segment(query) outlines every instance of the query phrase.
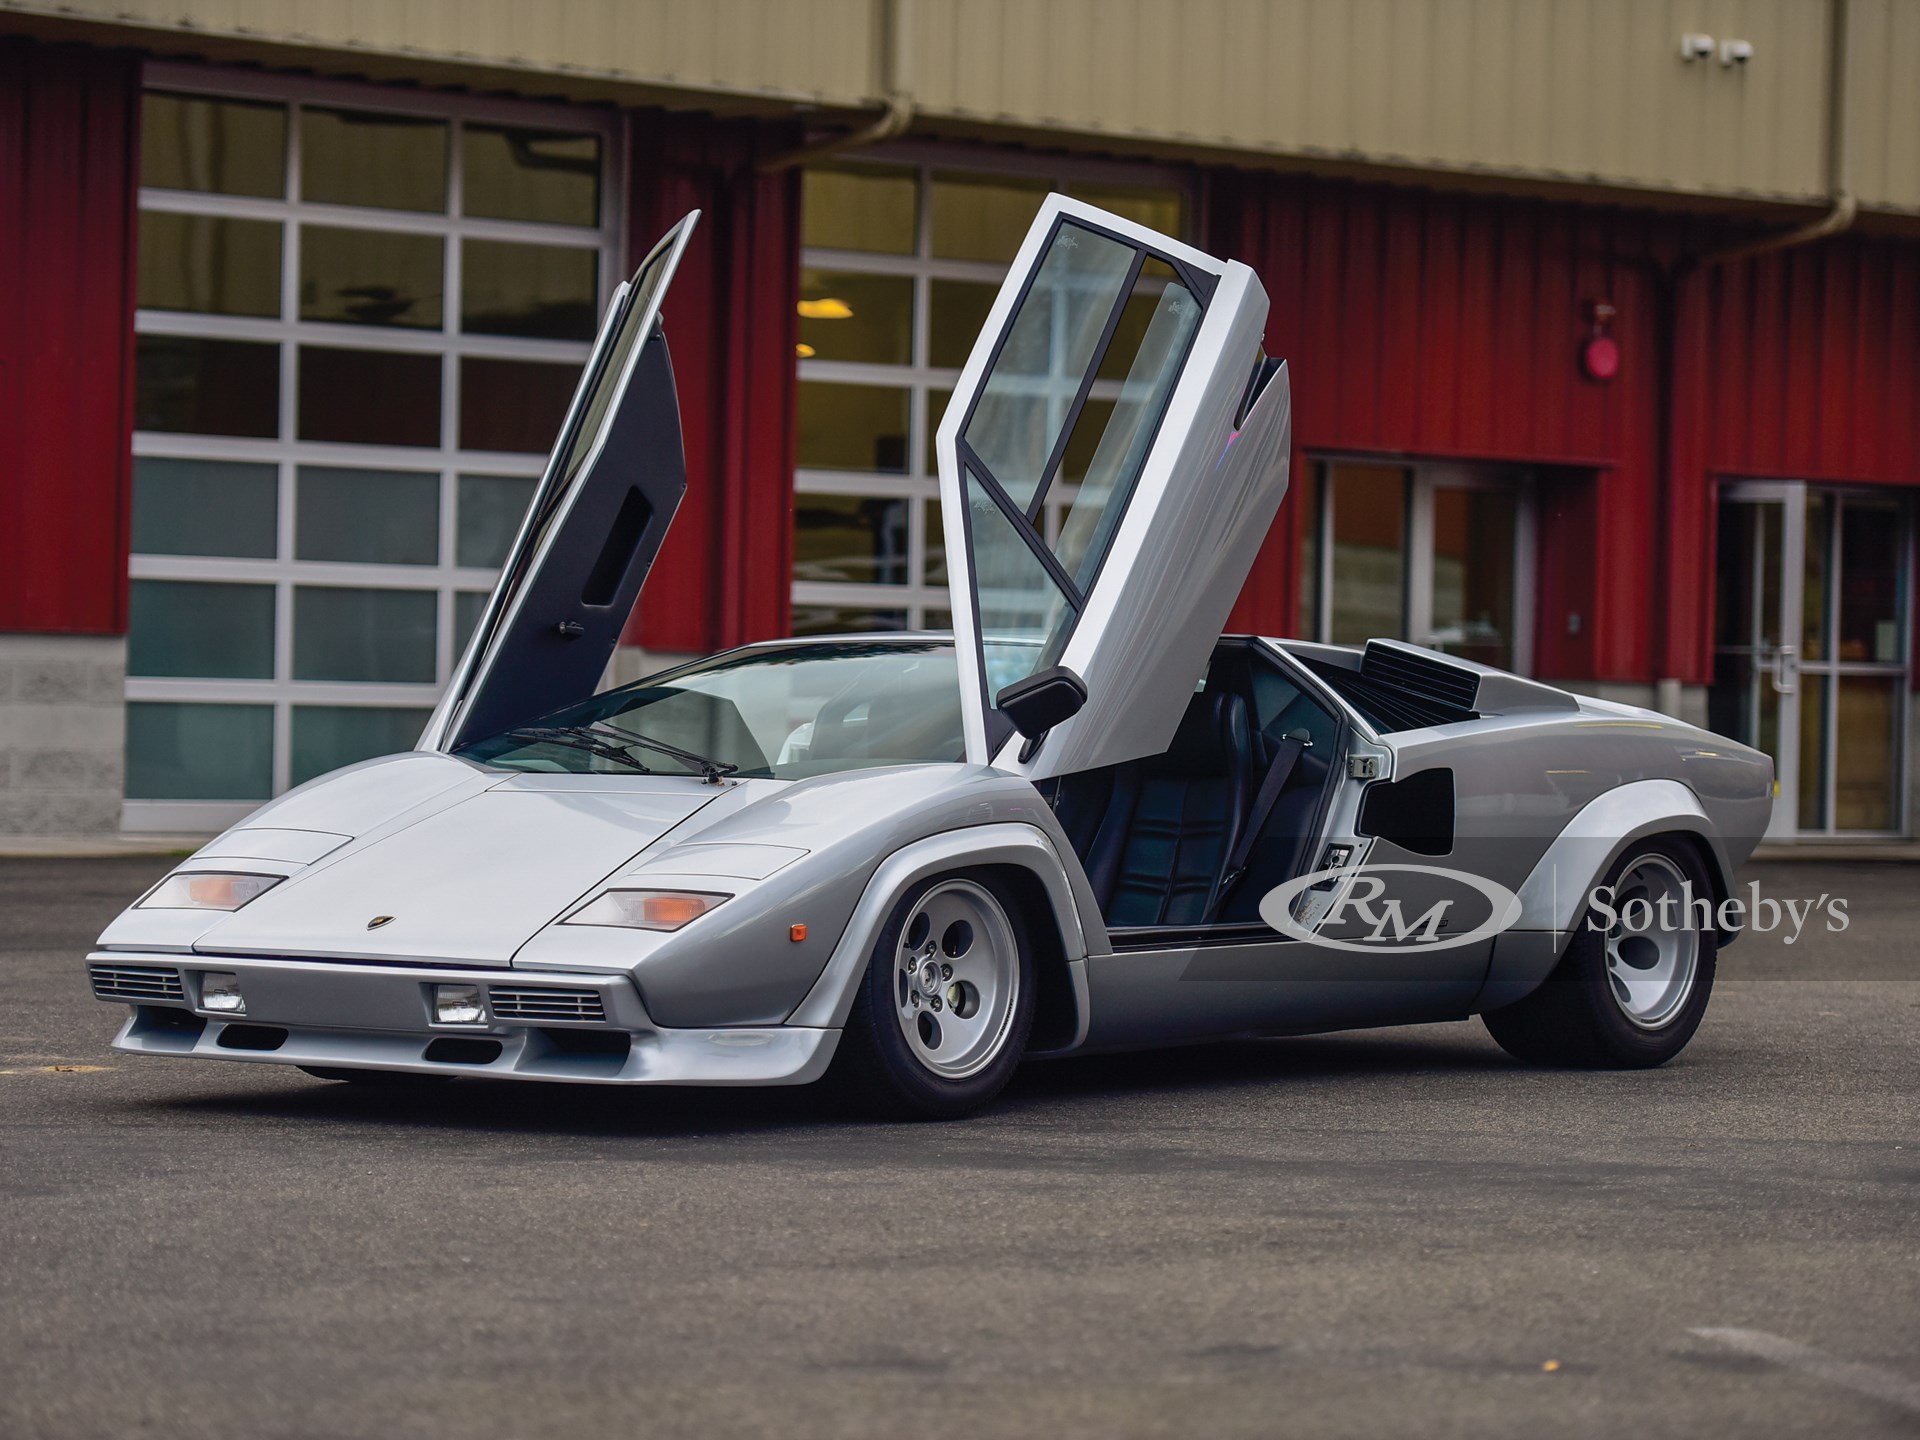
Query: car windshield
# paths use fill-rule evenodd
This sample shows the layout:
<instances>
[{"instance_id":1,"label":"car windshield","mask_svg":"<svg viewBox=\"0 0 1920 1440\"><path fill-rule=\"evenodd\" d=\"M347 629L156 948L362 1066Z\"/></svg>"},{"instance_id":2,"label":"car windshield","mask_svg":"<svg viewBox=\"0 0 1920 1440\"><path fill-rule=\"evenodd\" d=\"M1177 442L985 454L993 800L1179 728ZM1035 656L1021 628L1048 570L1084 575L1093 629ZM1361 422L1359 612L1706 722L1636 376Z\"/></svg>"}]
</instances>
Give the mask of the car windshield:
<instances>
[{"instance_id":1,"label":"car windshield","mask_svg":"<svg viewBox=\"0 0 1920 1440\"><path fill-rule=\"evenodd\" d=\"M919 641L825 640L739 650L643 679L464 747L458 755L493 766L533 772L699 774L708 766L744 777L791 779L892 764L959 761L964 755L957 665L950 639L943 636Z\"/></svg>"}]
</instances>

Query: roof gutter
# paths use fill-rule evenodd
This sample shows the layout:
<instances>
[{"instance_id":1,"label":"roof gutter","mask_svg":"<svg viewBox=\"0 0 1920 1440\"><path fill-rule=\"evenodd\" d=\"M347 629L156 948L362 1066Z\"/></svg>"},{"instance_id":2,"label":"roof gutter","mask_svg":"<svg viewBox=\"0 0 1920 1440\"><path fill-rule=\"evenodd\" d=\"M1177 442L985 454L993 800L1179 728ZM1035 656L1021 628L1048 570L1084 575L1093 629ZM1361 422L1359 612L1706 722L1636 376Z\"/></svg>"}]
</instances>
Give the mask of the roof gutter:
<instances>
[{"instance_id":1,"label":"roof gutter","mask_svg":"<svg viewBox=\"0 0 1920 1440\"><path fill-rule=\"evenodd\" d=\"M877 119L859 128L769 156L756 163L755 169L762 174L776 173L803 166L836 153L879 143L899 136L907 130L915 114L914 102L901 84L906 54L906 37L900 0L882 0L880 62L884 111Z\"/></svg>"}]
</instances>

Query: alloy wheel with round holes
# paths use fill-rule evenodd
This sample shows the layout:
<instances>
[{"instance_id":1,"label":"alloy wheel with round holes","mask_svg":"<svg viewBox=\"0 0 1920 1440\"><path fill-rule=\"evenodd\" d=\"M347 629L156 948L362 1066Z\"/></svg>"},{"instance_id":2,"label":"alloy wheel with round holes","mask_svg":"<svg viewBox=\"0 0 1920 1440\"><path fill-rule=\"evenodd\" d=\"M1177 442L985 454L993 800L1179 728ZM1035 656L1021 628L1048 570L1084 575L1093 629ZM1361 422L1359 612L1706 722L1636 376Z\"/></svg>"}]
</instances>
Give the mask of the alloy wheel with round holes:
<instances>
[{"instance_id":1,"label":"alloy wheel with round holes","mask_svg":"<svg viewBox=\"0 0 1920 1440\"><path fill-rule=\"evenodd\" d=\"M1032 1023L1034 982L1024 911L989 872L963 872L920 882L903 896L874 948L833 1065L843 1090L865 1108L893 1117L955 1118L991 1101L1018 1065Z\"/></svg>"},{"instance_id":2,"label":"alloy wheel with round holes","mask_svg":"<svg viewBox=\"0 0 1920 1440\"><path fill-rule=\"evenodd\" d=\"M1596 1068L1640 1068L1664 1064L1688 1044L1706 1011L1716 967L1718 934L1711 925L1702 925L1701 901L1710 907L1716 896L1699 853L1689 840L1668 836L1637 842L1618 859L1603 882L1605 907L1589 906L1551 975L1524 999L1481 1016L1494 1039L1514 1057L1536 1064Z\"/></svg>"},{"instance_id":3,"label":"alloy wheel with round holes","mask_svg":"<svg viewBox=\"0 0 1920 1440\"><path fill-rule=\"evenodd\" d=\"M1700 949L1700 933L1685 924L1663 923L1663 916L1679 916L1693 895L1698 893L1681 867L1665 854L1650 852L1637 856L1616 882L1611 906L1617 917L1602 941L1611 996L1626 1019L1640 1029L1659 1030L1683 1007L1692 991Z\"/></svg>"}]
</instances>

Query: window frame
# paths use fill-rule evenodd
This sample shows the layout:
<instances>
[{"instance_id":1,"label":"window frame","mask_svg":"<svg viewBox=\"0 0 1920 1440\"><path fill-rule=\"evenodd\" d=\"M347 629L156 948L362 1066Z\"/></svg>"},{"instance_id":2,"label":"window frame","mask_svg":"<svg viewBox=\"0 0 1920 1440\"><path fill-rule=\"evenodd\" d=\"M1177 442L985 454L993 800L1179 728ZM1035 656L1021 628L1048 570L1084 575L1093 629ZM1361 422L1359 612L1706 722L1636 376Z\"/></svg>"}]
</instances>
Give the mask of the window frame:
<instances>
[{"instance_id":1,"label":"window frame","mask_svg":"<svg viewBox=\"0 0 1920 1440\"><path fill-rule=\"evenodd\" d=\"M1534 673L1537 594L1538 478L1531 468L1509 464L1417 459L1401 455L1317 449L1308 455L1307 482L1314 487L1313 533L1302 533L1302 550L1311 550L1313 574L1312 614L1302 617L1306 638L1318 643L1332 643L1334 499L1333 468L1345 464L1392 467L1404 471L1403 500L1405 507L1400 635L1389 636L1425 646L1433 632L1434 532L1434 494L1437 489L1490 490L1512 494L1515 502L1512 565L1513 609L1510 672L1528 677Z\"/></svg>"},{"instance_id":2,"label":"window frame","mask_svg":"<svg viewBox=\"0 0 1920 1440\"><path fill-rule=\"evenodd\" d=\"M938 367L930 359L932 289L939 280L1000 287L1013 263L936 258L932 252L931 184L935 174L1046 181L1049 190L1070 192L1075 185L1109 185L1162 190L1180 197L1183 215L1181 240L1191 240L1200 195L1192 171L1179 167L1120 162L1078 161L933 143L907 143L832 158L834 167L913 171L916 186L915 245L911 255L803 246L800 269L902 277L912 280L910 359L903 365L796 357L796 383L815 381L908 390L907 468L895 474L795 465L793 479L797 506L806 495L903 501L907 507L906 578L901 584L793 579L790 590L792 607L904 612L906 632L936 627L938 616L948 614L951 601L946 581L928 581L927 564L932 510L940 501L938 476L932 455L932 395L955 389L962 367ZM1056 479L1047 488L1036 525L1051 554L1065 514L1079 488ZM1088 394L1093 399L1117 399L1123 382L1099 379Z\"/></svg>"},{"instance_id":3,"label":"window frame","mask_svg":"<svg viewBox=\"0 0 1920 1440\"><path fill-rule=\"evenodd\" d=\"M134 333L274 344L279 360L277 434L271 439L135 430L133 457L272 465L276 476L276 552L273 558L133 554L128 563L129 579L264 584L275 590L274 674L270 680L219 680L128 676L126 701L269 705L273 711L271 794L290 789L294 706L418 709L424 725L459 659L455 635L462 593L492 591L498 570L458 565L460 476L518 479L537 485L548 455L460 448L460 365L468 358L583 365L593 339L561 340L469 334L462 332L462 243L470 238L588 249L597 255L596 317L625 276L627 119L614 109L407 90L362 82L250 73L156 59L144 65L142 91L273 103L286 109L286 185L278 199L140 187L139 210L270 221L280 225L280 307L275 318L136 309ZM428 118L448 124L447 207L435 213L303 201L300 195L301 109L308 106ZM421 329L300 320L300 230L307 225L435 236L443 242L443 302L439 327ZM439 446L379 445L298 440L298 353L301 345L436 356L440 363ZM311 681L292 678L295 587L425 591L435 595L434 679L430 682ZM296 559L297 473L301 467L404 471L438 476L436 563L424 565ZM594 227L464 216L462 130L467 123L598 134L601 140L600 214ZM124 829L198 832L231 824L260 802L123 799Z\"/></svg>"}]
</instances>

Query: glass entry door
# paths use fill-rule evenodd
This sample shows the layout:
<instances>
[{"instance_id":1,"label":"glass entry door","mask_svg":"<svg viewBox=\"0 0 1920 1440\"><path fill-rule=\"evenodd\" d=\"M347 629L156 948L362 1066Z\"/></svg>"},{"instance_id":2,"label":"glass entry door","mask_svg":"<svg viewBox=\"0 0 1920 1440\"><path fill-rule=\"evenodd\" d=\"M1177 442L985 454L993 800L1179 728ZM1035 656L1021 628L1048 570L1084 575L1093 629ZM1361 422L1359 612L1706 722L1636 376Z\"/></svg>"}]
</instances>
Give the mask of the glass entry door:
<instances>
[{"instance_id":1,"label":"glass entry door","mask_svg":"<svg viewBox=\"0 0 1920 1440\"><path fill-rule=\"evenodd\" d=\"M1711 727L1775 756L1778 789L1770 836L1894 833L1902 829L1908 664L1910 516L1904 499L1896 495L1815 487L1798 482L1744 482L1723 492L1719 517L1714 680L1709 699Z\"/></svg>"}]
</instances>

